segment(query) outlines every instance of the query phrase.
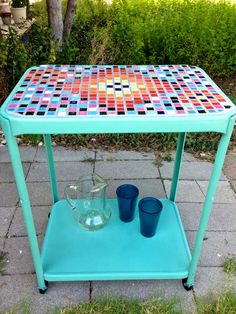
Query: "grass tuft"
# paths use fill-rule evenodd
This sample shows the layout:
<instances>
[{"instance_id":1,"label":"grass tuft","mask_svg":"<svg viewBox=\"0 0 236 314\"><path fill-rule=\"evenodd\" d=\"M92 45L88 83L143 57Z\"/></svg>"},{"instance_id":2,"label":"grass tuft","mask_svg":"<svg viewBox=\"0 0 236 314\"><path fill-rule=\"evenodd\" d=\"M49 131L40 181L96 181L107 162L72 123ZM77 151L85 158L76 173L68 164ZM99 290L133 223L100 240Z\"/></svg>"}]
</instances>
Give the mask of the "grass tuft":
<instances>
[{"instance_id":1,"label":"grass tuft","mask_svg":"<svg viewBox=\"0 0 236 314\"><path fill-rule=\"evenodd\" d=\"M129 300L123 300L120 298L101 298L103 299L98 299L87 302L82 302L76 306L69 307L62 309L55 309L53 314L180 314L183 313L176 309L176 300L167 301L160 298L154 298L147 301Z\"/></svg>"},{"instance_id":2,"label":"grass tuft","mask_svg":"<svg viewBox=\"0 0 236 314\"><path fill-rule=\"evenodd\" d=\"M236 294L230 291L224 293L217 296L217 298L215 294L207 295L206 297L202 298L198 301L197 302L197 309L196 314L235 314L236 312Z\"/></svg>"},{"instance_id":3,"label":"grass tuft","mask_svg":"<svg viewBox=\"0 0 236 314\"><path fill-rule=\"evenodd\" d=\"M236 259L235 255L232 254L225 258L224 262L223 263L223 268L226 273L231 274L236 274ZM235 312L236 314L236 311Z\"/></svg>"}]
</instances>

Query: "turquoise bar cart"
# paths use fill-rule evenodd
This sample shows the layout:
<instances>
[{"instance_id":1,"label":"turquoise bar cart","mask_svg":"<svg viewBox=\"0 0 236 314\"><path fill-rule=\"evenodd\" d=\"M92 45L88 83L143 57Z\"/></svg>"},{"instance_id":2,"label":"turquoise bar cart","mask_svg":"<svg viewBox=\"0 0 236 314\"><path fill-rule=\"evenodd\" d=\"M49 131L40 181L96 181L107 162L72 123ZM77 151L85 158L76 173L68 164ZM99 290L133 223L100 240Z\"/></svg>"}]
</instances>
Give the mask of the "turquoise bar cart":
<instances>
[{"instance_id":1,"label":"turquoise bar cart","mask_svg":"<svg viewBox=\"0 0 236 314\"><path fill-rule=\"evenodd\" d=\"M140 66L85 66L43 65L30 68L22 77L1 108L1 123L8 145L15 177L20 197L24 218L40 292L45 293L49 281L107 280L150 279L181 279L186 290L192 289L203 240L215 193L235 120L236 110L233 104L214 83L202 69L186 65ZM118 219L116 199L107 200L113 211L111 221L102 229L96 232L84 231L77 226L72 218L71 212L65 200L59 200L50 134L125 133L140 133L143 132L179 132L172 185L169 199L163 199L164 210L160 220L158 233L151 239L143 238L139 232L137 216L131 224L122 224ZM203 208L194 248L191 255L175 201L186 132L218 132L222 134L218 149ZM31 208L16 138L19 134L43 134L44 138L52 191L53 204L41 252L39 250Z\"/></svg>"}]
</instances>

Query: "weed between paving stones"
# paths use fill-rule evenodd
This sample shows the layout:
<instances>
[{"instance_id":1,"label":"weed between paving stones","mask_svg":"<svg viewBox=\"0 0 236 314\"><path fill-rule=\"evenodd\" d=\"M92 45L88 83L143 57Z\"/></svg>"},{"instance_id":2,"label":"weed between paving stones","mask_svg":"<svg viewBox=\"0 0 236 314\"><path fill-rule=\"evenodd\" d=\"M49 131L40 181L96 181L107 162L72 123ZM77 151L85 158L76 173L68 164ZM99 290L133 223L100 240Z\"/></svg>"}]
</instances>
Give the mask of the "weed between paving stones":
<instances>
[{"instance_id":1,"label":"weed between paving stones","mask_svg":"<svg viewBox=\"0 0 236 314\"><path fill-rule=\"evenodd\" d=\"M130 300L126 300L119 298L109 298L109 297L92 300L88 302L81 302L76 305L64 308L56 307L52 310L46 313L59 314L185 314L189 313L194 314L236 314L236 294L230 291L219 294L211 293L204 297L196 300L196 309L187 312L181 309L180 304L180 300L176 298L166 300L162 297L154 297L146 301ZM33 313L30 303L23 299L21 302L3 314L29 314Z\"/></svg>"},{"instance_id":2,"label":"weed between paving stones","mask_svg":"<svg viewBox=\"0 0 236 314\"><path fill-rule=\"evenodd\" d=\"M229 254L228 257L226 257L223 263L223 268L226 273L231 274L236 274L236 258L234 254Z\"/></svg>"}]
</instances>

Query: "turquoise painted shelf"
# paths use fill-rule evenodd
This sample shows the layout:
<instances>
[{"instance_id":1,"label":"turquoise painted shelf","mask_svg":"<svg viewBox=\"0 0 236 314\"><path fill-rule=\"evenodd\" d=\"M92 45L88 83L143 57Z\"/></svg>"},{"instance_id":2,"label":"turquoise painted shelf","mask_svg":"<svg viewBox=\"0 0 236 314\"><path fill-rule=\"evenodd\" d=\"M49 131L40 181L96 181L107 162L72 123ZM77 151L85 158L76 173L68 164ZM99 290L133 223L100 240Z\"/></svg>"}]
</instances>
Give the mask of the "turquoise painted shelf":
<instances>
[{"instance_id":1,"label":"turquoise painted shelf","mask_svg":"<svg viewBox=\"0 0 236 314\"><path fill-rule=\"evenodd\" d=\"M58 202L53 206L50 217L42 249L42 261L45 279L49 281L92 280L159 279L177 279L187 277L191 259L191 255L179 215L177 207L174 202L163 199L164 208L159 223L156 235L152 238L146 238L141 235L139 231L139 223L138 210L136 210L136 215L134 221L130 223L124 223L119 220L118 214L117 201L109 198L108 202L112 209L112 215L111 219L106 226L98 231L91 232L84 230L77 225L73 218L72 210L64 200Z\"/></svg>"}]
</instances>

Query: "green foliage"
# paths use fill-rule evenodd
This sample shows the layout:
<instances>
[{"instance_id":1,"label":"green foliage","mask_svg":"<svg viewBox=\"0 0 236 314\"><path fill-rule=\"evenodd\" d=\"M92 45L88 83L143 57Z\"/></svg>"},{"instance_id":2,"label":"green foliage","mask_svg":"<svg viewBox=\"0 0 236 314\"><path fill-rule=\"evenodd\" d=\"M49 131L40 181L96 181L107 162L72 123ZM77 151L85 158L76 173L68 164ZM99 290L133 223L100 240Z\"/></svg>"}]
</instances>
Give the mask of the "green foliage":
<instances>
[{"instance_id":1,"label":"green foliage","mask_svg":"<svg viewBox=\"0 0 236 314\"><path fill-rule=\"evenodd\" d=\"M0 105L6 97L27 68L34 65L55 63L62 64L170 64L185 63L197 65L201 67L215 78L220 76L222 83L224 77L236 75L236 2L201 0L114 0L109 4L104 0L78 0L76 15L72 27L72 32L62 49L58 49L52 40L47 25L47 18L45 1L33 5L31 14L36 17L36 22L28 33L28 38L24 43L12 29L9 36L1 39L0 44ZM141 149L152 148L166 151L175 147L176 143L176 135L170 134L118 134L116 135L102 135L96 136L97 144L107 147L132 149ZM186 143L187 149L192 150L210 151L216 149L219 137L218 135L204 136L196 133L188 136ZM56 138L57 143L82 146L89 144L90 136L70 136L68 141L63 137ZM232 91L232 100L235 101L235 95ZM32 142L37 142L38 138L32 138ZM63 1L63 9L65 6L65 1Z\"/></svg>"},{"instance_id":2,"label":"green foliage","mask_svg":"<svg viewBox=\"0 0 236 314\"><path fill-rule=\"evenodd\" d=\"M13 8L18 8L25 7L27 3L27 1L25 0L12 0L11 5Z\"/></svg>"},{"instance_id":3,"label":"green foliage","mask_svg":"<svg viewBox=\"0 0 236 314\"><path fill-rule=\"evenodd\" d=\"M220 294L217 297L215 294L209 295L197 301L197 309L196 313L199 314L234 314L236 311L236 294L230 291L227 291L227 292Z\"/></svg>"},{"instance_id":4,"label":"green foliage","mask_svg":"<svg viewBox=\"0 0 236 314\"><path fill-rule=\"evenodd\" d=\"M23 299L13 307L7 312L4 314L29 314L33 313L31 309L31 306L28 300L27 299Z\"/></svg>"},{"instance_id":5,"label":"green foliage","mask_svg":"<svg viewBox=\"0 0 236 314\"><path fill-rule=\"evenodd\" d=\"M27 68L36 65L40 64L55 63L55 50L53 41L50 42L50 32L44 23L40 23L36 22L27 36L27 39L24 43L22 40L17 34L13 28L10 28L9 36L1 38L0 45L0 105L20 78Z\"/></svg>"},{"instance_id":6,"label":"green foliage","mask_svg":"<svg viewBox=\"0 0 236 314\"><path fill-rule=\"evenodd\" d=\"M81 314L88 314L86 313L95 314L138 314L136 313L145 314L180 314L184 312L175 309L176 301L172 300L167 301L162 298L158 297L145 301L141 302L136 300L122 300L119 298L106 298L93 300L89 302L81 302L76 306L69 307L62 309L55 309L54 314L74 314L78 313Z\"/></svg>"},{"instance_id":7,"label":"green foliage","mask_svg":"<svg viewBox=\"0 0 236 314\"><path fill-rule=\"evenodd\" d=\"M108 4L102 0L78 0L78 8L71 35L59 59L67 63L76 63L97 64L101 63L114 64L168 64L185 63L198 65L214 76L231 75L235 72L236 66L236 4L224 1L194 0L115 0Z\"/></svg>"},{"instance_id":8,"label":"green foliage","mask_svg":"<svg viewBox=\"0 0 236 314\"><path fill-rule=\"evenodd\" d=\"M236 259L235 255L230 255L226 258L225 259L223 263L223 268L226 273L231 274L236 274Z\"/></svg>"}]
</instances>

